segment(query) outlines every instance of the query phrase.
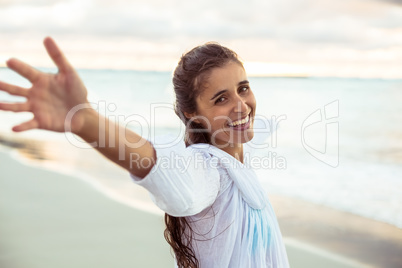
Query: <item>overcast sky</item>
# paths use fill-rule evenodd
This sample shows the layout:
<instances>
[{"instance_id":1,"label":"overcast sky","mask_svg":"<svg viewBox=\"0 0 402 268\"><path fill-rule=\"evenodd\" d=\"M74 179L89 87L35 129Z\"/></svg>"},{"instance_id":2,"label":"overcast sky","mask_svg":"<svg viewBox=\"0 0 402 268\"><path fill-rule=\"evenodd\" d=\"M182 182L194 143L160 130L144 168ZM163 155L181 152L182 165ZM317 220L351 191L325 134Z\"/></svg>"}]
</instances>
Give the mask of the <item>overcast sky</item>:
<instances>
[{"instance_id":1,"label":"overcast sky","mask_svg":"<svg viewBox=\"0 0 402 268\"><path fill-rule=\"evenodd\" d=\"M245 1L233 0L214 0L192 1L164 0L131 1L125 0L73 0L69 1L47 0L0 0L0 65L10 57L16 56L36 66L47 66L51 65L42 46L42 39L48 35L53 36L63 49L74 65L79 68L111 68L172 70L181 54L194 46L209 41L217 41L235 50L246 63L251 73L292 74L395 78L402 78L402 0L249 0Z\"/></svg>"}]
</instances>

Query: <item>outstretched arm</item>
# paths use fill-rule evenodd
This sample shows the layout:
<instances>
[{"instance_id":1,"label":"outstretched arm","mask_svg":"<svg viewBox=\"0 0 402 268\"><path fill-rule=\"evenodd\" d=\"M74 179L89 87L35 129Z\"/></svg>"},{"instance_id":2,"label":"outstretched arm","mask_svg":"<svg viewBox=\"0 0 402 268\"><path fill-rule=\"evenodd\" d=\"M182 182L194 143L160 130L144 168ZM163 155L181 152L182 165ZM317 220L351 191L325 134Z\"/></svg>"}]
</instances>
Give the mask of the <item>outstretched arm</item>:
<instances>
[{"instance_id":1,"label":"outstretched arm","mask_svg":"<svg viewBox=\"0 0 402 268\"><path fill-rule=\"evenodd\" d=\"M143 178L149 173L156 159L154 148L149 142L134 132L124 128L104 118L90 107L87 98L87 90L77 73L53 40L48 37L44 40L44 45L49 55L60 71L56 74L50 74L42 72L17 59L11 59L7 61L7 66L31 82L31 88L23 88L0 81L0 90L7 92L12 95L26 97L26 103L0 103L0 110L18 112L30 112L34 115L32 119L14 127L13 131L20 132L32 129L41 129L59 132L71 131L90 143L103 146L94 146L98 151L117 164L139 177ZM134 155L136 160L145 158L152 164L141 166L131 166L130 158ZM73 114L69 111L77 110L70 120L66 120L67 116Z\"/></svg>"}]
</instances>

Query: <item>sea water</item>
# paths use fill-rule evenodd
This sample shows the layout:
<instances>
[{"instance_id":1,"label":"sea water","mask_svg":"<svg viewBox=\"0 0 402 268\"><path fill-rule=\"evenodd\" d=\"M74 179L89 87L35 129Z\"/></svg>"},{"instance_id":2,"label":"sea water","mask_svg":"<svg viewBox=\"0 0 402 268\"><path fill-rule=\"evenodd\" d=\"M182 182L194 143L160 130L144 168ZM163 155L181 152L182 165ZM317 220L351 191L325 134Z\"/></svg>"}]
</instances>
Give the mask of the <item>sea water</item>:
<instances>
[{"instance_id":1,"label":"sea water","mask_svg":"<svg viewBox=\"0 0 402 268\"><path fill-rule=\"evenodd\" d=\"M257 100L257 115L270 120L271 133L264 143L264 148L259 149L255 168L264 187L269 194L279 194L299 198L402 227L402 80L335 78L292 78L248 77ZM170 133L179 137L183 135L183 125L174 112L173 104L174 98L171 79L173 74L166 72L153 72L122 70L79 70L79 74L87 87L89 100L96 109L106 116L136 131L147 138ZM12 115L1 111L1 132L30 115ZM27 86L27 82L6 69L0 69L0 80ZM46 139L47 135L44 131L34 131L27 135L40 139ZM0 93L0 100L11 101L20 99ZM95 181L96 177L89 178ZM112 178L109 183L113 184Z\"/></svg>"}]
</instances>

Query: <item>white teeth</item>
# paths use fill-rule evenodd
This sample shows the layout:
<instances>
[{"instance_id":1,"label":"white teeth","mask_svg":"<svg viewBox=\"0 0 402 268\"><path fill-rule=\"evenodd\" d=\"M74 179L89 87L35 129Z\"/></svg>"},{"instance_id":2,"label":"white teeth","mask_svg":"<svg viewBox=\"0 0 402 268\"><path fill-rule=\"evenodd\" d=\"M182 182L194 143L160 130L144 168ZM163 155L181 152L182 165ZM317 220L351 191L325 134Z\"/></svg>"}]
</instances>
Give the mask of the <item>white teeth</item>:
<instances>
[{"instance_id":1,"label":"white teeth","mask_svg":"<svg viewBox=\"0 0 402 268\"><path fill-rule=\"evenodd\" d=\"M248 122L250 118L249 114L247 117L241 120L235 121L231 123L229 123L230 128L231 127L234 127L239 125L244 124Z\"/></svg>"}]
</instances>

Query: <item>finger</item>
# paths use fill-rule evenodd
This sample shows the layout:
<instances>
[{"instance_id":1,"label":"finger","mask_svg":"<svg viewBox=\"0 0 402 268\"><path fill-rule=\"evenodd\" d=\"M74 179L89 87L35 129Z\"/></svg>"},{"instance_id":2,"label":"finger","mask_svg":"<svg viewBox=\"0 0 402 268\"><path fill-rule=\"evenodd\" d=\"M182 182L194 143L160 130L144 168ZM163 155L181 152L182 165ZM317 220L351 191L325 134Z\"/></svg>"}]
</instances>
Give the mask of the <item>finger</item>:
<instances>
[{"instance_id":1,"label":"finger","mask_svg":"<svg viewBox=\"0 0 402 268\"><path fill-rule=\"evenodd\" d=\"M68 71L72 69L72 67L60 49L52 38L48 37L47 36L44 40L44 44L47 51L49 55L58 68L60 72L64 72Z\"/></svg>"},{"instance_id":2,"label":"finger","mask_svg":"<svg viewBox=\"0 0 402 268\"><path fill-rule=\"evenodd\" d=\"M34 119L31 120L26 122L25 122L12 128L13 131L16 132L20 132L32 129L38 128L38 124L36 120Z\"/></svg>"},{"instance_id":3,"label":"finger","mask_svg":"<svg viewBox=\"0 0 402 268\"><path fill-rule=\"evenodd\" d=\"M0 90L9 93L10 95L26 97L28 96L29 90L21 87L5 83L0 81Z\"/></svg>"},{"instance_id":4,"label":"finger","mask_svg":"<svg viewBox=\"0 0 402 268\"><path fill-rule=\"evenodd\" d=\"M26 102L24 103L0 103L0 110L16 112L26 112L30 111L29 106L30 105Z\"/></svg>"},{"instance_id":5,"label":"finger","mask_svg":"<svg viewBox=\"0 0 402 268\"><path fill-rule=\"evenodd\" d=\"M39 71L27 64L17 59L13 58L6 62L8 67L19 74L27 79L31 82L33 82L37 79L39 75Z\"/></svg>"}]
</instances>

